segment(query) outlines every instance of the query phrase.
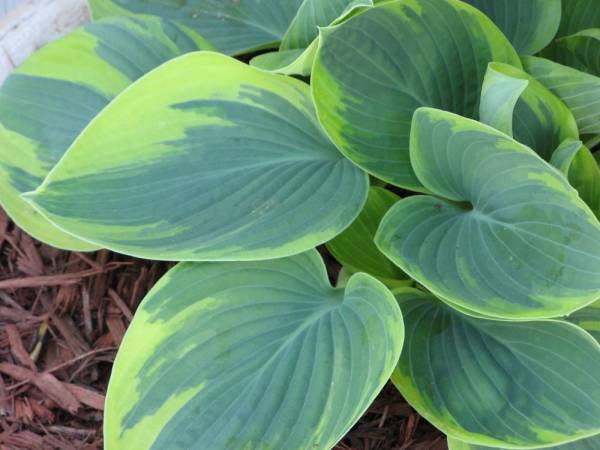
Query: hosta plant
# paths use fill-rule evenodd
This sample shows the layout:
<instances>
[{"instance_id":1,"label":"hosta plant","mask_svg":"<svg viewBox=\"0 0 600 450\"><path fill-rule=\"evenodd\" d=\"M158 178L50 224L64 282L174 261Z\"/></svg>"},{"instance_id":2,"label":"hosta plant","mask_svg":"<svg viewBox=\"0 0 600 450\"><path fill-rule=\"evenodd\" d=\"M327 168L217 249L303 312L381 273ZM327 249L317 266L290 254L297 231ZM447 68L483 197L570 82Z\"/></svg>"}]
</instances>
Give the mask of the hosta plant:
<instances>
[{"instance_id":1,"label":"hosta plant","mask_svg":"<svg viewBox=\"0 0 600 450\"><path fill-rule=\"evenodd\" d=\"M115 362L106 403L105 432L106 449L299 450L333 448L359 418L390 377L407 401L424 417L448 436L450 449L600 449L600 167L600 6L596 0L398 0L376 1L328 0L91 0L95 21L37 52L8 79L0 91L0 202L16 223L34 237L61 248L82 251L104 248L137 257L181 262L163 277L140 305ZM330 253L343 267L333 286L321 256Z\"/></svg>"}]
</instances>

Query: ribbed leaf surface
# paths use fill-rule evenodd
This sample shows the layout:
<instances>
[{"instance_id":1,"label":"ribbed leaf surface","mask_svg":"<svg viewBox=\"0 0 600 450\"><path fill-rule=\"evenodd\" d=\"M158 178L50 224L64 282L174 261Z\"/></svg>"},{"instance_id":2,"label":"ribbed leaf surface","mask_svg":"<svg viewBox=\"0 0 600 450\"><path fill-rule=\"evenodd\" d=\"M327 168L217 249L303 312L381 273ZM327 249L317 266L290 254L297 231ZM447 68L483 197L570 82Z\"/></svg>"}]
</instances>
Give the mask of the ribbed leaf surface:
<instances>
[{"instance_id":1,"label":"ribbed leaf surface","mask_svg":"<svg viewBox=\"0 0 600 450\"><path fill-rule=\"evenodd\" d=\"M182 263L168 273L147 296L138 310L117 356L107 398L105 433L107 450L135 449L202 450L285 450L330 449L358 419L387 381L399 357L403 339L403 321L396 299L380 282L364 274L353 275L345 289L333 289L329 284L324 264L315 250L300 255L272 261L245 263Z\"/></svg>"}]
</instances>

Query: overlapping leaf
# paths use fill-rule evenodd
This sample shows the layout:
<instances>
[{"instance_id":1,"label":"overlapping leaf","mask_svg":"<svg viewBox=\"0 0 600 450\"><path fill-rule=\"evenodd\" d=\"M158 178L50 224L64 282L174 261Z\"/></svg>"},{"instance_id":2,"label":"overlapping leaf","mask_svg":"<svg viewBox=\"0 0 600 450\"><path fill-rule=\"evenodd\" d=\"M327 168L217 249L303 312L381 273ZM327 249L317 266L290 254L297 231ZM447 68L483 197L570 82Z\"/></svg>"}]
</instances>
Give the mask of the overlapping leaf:
<instances>
[{"instance_id":1,"label":"overlapping leaf","mask_svg":"<svg viewBox=\"0 0 600 450\"><path fill-rule=\"evenodd\" d=\"M432 106L473 117L477 115L480 90L487 65L491 60L521 66L516 53L504 36L488 18L474 7L455 0L397 0L383 3L360 14L337 26L323 30L312 76L313 94L321 122L332 139L344 153L361 167L385 181L414 190L423 190L412 169L409 160L408 143L412 113L420 106Z\"/></svg>"},{"instance_id":2,"label":"overlapping leaf","mask_svg":"<svg viewBox=\"0 0 600 450\"><path fill-rule=\"evenodd\" d=\"M409 278L375 246L374 237L380 222L385 214L401 197L381 187L370 187L367 202L355 221L337 237L327 243L327 247L337 260L353 272L365 272L376 277L389 286L393 286L402 280Z\"/></svg>"},{"instance_id":3,"label":"overlapping leaf","mask_svg":"<svg viewBox=\"0 0 600 450\"><path fill-rule=\"evenodd\" d=\"M122 253L162 260L246 260L275 258L299 253L333 238L355 219L367 198L368 177L336 150L318 126L307 85L300 81L262 72L223 55L198 51L171 61L140 80L106 108L81 135L45 181L29 198L48 218L73 234Z\"/></svg>"},{"instance_id":4,"label":"overlapping leaf","mask_svg":"<svg viewBox=\"0 0 600 450\"><path fill-rule=\"evenodd\" d=\"M562 101L535 79L521 70L509 65L498 63L490 63L487 70L483 85L480 107L480 120L500 130L536 151L542 158L549 160L554 150L563 142L568 139L577 139L579 135L577 126L574 116Z\"/></svg>"},{"instance_id":5,"label":"overlapping leaf","mask_svg":"<svg viewBox=\"0 0 600 450\"><path fill-rule=\"evenodd\" d=\"M548 45L556 35L561 19L561 0L465 0L489 16L508 38L519 54L527 55L537 53Z\"/></svg>"},{"instance_id":6,"label":"overlapping leaf","mask_svg":"<svg viewBox=\"0 0 600 450\"><path fill-rule=\"evenodd\" d=\"M575 117L581 134L600 134L600 78L542 58L534 57L523 57L523 63L526 71L534 77L565 102Z\"/></svg>"},{"instance_id":7,"label":"overlapping leaf","mask_svg":"<svg viewBox=\"0 0 600 450\"><path fill-rule=\"evenodd\" d=\"M216 450L331 449L361 415L388 379L399 357L404 335L401 313L393 296L381 283L365 274L354 275L343 290L330 288L324 265L316 250L275 261L247 263L184 263L169 272L144 300L133 321L117 357L107 398L105 433L107 450L183 449L198 448Z\"/></svg>"},{"instance_id":8,"label":"overlapping leaf","mask_svg":"<svg viewBox=\"0 0 600 450\"><path fill-rule=\"evenodd\" d=\"M557 62L600 77L600 24L598 28L586 29L572 35L557 39L553 46L543 55Z\"/></svg>"},{"instance_id":9,"label":"overlapping leaf","mask_svg":"<svg viewBox=\"0 0 600 450\"><path fill-rule=\"evenodd\" d=\"M577 325L589 332L599 343L600 341L600 300L591 305L573 313L567 317L568 321Z\"/></svg>"},{"instance_id":10,"label":"overlapping leaf","mask_svg":"<svg viewBox=\"0 0 600 450\"><path fill-rule=\"evenodd\" d=\"M587 333L574 325L560 321L513 322L478 319L460 313L438 301L432 296L416 290L406 290L396 295L405 318L406 330L405 343L399 363L392 376L392 381L411 405L425 418L451 437L489 447L534 448L561 444L600 433L600 381L595 374L600 373L600 345Z\"/></svg>"},{"instance_id":11,"label":"overlapping leaf","mask_svg":"<svg viewBox=\"0 0 600 450\"><path fill-rule=\"evenodd\" d=\"M210 47L200 37L159 18L138 17L108 19L87 25L64 38L47 46L32 56L7 79L0 91L0 202L16 223L23 229L38 239L58 247L79 250L89 250L96 247L58 230L18 196L37 187L82 130L113 98L138 78L169 59L187 52Z\"/></svg>"},{"instance_id":12,"label":"overlapping leaf","mask_svg":"<svg viewBox=\"0 0 600 450\"><path fill-rule=\"evenodd\" d=\"M531 150L492 128L454 114L423 107L415 113L411 138L411 161L417 175L425 187L437 196L415 196L401 200L385 216L376 237L377 246L406 272L441 298L460 307L488 316L515 319L557 317L583 307L600 297L600 223L563 176Z\"/></svg>"},{"instance_id":13,"label":"overlapping leaf","mask_svg":"<svg viewBox=\"0 0 600 450\"><path fill-rule=\"evenodd\" d=\"M91 0L90 4L94 18L116 15L145 14L155 15L176 21L200 33L220 51L227 54L236 55L264 48L276 48L288 29L304 0L191 0L182 2L178 0L151 1L143 0Z\"/></svg>"}]
</instances>

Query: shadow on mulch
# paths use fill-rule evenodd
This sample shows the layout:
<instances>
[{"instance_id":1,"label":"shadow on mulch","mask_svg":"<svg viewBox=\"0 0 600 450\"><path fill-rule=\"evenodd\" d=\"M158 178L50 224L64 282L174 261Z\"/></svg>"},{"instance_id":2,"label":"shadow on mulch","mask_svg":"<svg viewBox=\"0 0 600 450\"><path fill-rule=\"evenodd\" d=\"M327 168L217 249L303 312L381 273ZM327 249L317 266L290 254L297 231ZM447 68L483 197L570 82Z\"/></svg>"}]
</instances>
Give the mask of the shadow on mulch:
<instances>
[{"instance_id":1,"label":"shadow on mulch","mask_svg":"<svg viewBox=\"0 0 600 450\"><path fill-rule=\"evenodd\" d=\"M0 208L0 450L102 449L102 414L104 398L112 364L119 344L137 306L146 293L173 264L141 260L103 251L88 254L60 251L36 242L12 224ZM411 409L393 386L387 386L360 421L334 450L443 450L447 448L444 437ZM330 263L331 272L337 269Z\"/></svg>"}]
</instances>

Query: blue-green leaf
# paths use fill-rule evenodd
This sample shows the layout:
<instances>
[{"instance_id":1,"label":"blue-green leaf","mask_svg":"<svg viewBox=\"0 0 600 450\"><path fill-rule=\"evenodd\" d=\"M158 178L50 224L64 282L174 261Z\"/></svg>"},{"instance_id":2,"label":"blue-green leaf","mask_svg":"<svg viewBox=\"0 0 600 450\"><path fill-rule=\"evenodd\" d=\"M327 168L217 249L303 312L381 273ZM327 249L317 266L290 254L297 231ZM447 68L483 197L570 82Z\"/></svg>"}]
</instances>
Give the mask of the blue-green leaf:
<instances>
[{"instance_id":1,"label":"blue-green leaf","mask_svg":"<svg viewBox=\"0 0 600 450\"><path fill-rule=\"evenodd\" d=\"M600 297L600 223L560 172L544 161L530 149L488 126L444 111L422 108L415 113L411 138L411 161L418 178L435 196L414 196L401 200L384 217L376 237L377 246L408 274L444 300L483 315L510 319L545 318L563 315L588 305Z\"/></svg>"},{"instance_id":2,"label":"blue-green leaf","mask_svg":"<svg viewBox=\"0 0 600 450\"><path fill-rule=\"evenodd\" d=\"M107 450L186 450L193 449L228 450L282 450L331 449L360 417L387 381L399 357L404 335L403 320L396 300L380 282L365 274L352 275L344 289L334 289L329 284L324 264L315 249L303 254L280 260L245 263L183 263L171 270L151 291L138 309L117 356L107 396L105 426L105 445Z\"/></svg>"},{"instance_id":3,"label":"blue-green leaf","mask_svg":"<svg viewBox=\"0 0 600 450\"><path fill-rule=\"evenodd\" d=\"M535 448L561 444L600 434L600 346L587 332L567 322L552 320L516 322L479 319L462 314L422 291L405 289L396 295L404 315L406 330L404 349L391 379L407 401L426 419L451 437L478 445L505 448Z\"/></svg>"}]
</instances>

